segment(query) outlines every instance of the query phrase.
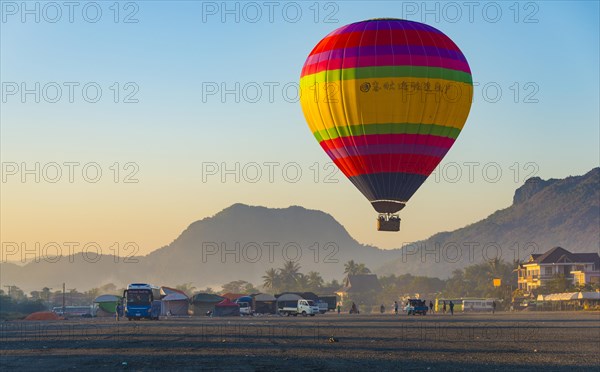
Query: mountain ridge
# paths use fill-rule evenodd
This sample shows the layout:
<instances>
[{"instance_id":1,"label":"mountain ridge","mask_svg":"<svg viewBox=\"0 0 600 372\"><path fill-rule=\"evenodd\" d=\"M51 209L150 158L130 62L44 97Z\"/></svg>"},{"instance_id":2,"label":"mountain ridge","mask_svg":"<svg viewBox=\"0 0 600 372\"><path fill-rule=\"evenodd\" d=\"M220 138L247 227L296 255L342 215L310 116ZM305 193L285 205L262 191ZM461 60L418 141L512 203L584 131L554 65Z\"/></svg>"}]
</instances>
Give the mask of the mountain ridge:
<instances>
[{"instance_id":1,"label":"mountain ridge","mask_svg":"<svg viewBox=\"0 0 600 372\"><path fill-rule=\"evenodd\" d=\"M86 261L80 254L72 260L65 257L61 262L31 262L21 266L10 263L0 263L2 282L14 283L24 288L37 289L47 285L68 281L78 288L89 288L111 282L123 286L130 282L141 281L171 285L192 282L196 287L217 286L233 280L243 279L258 285L262 282L261 277L267 269L281 267L285 259L297 260L305 274L312 270L320 272L326 281L343 277L343 264L351 259L364 263L378 274L400 274L407 273L445 278L450 275L452 271L496 256L508 261L517 258L523 259L531 253L542 253L557 245L573 252L587 252L600 250L599 226L600 222L600 168L595 168L584 175L545 180L531 178L515 191L512 205L493 213L481 220L451 231L439 232L426 239L398 249L386 250L360 243L330 214L296 205L284 208L272 208L236 203L211 216L193 222L170 243L144 256L131 257L129 264L111 256L101 256L96 263ZM460 259L455 259L460 252Z\"/></svg>"}]
</instances>

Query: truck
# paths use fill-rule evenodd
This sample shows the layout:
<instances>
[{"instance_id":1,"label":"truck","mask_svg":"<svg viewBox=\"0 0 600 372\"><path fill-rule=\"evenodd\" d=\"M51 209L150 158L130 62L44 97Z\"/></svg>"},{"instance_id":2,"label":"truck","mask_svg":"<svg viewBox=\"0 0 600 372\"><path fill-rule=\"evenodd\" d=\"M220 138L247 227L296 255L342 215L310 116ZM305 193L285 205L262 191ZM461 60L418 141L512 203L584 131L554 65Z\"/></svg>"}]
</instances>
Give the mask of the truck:
<instances>
[{"instance_id":1,"label":"truck","mask_svg":"<svg viewBox=\"0 0 600 372\"><path fill-rule=\"evenodd\" d=\"M329 306L327 302L320 300L316 302L319 309L319 313L321 314L325 314L328 310Z\"/></svg>"},{"instance_id":2,"label":"truck","mask_svg":"<svg viewBox=\"0 0 600 372\"><path fill-rule=\"evenodd\" d=\"M280 314L289 316L291 315L296 316L300 314L304 316L313 316L319 313L319 307L311 300L306 300L302 299L295 301L286 301L280 305L279 312Z\"/></svg>"},{"instance_id":3,"label":"truck","mask_svg":"<svg viewBox=\"0 0 600 372\"><path fill-rule=\"evenodd\" d=\"M404 309L407 313L407 315L414 315L418 314L422 315L426 315L428 308L426 303L424 300L416 299L409 299L407 304Z\"/></svg>"},{"instance_id":4,"label":"truck","mask_svg":"<svg viewBox=\"0 0 600 372\"><path fill-rule=\"evenodd\" d=\"M322 304L323 308L321 310L331 311L335 311L337 307L337 296L335 295L319 295L319 301L321 302L325 302L327 305L326 310Z\"/></svg>"},{"instance_id":5,"label":"truck","mask_svg":"<svg viewBox=\"0 0 600 372\"><path fill-rule=\"evenodd\" d=\"M253 311L250 303L248 302L242 301L238 302L236 301L240 308L239 311L240 311L240 315L252 315L253 313Z\"/></svg>"}]
</instances>

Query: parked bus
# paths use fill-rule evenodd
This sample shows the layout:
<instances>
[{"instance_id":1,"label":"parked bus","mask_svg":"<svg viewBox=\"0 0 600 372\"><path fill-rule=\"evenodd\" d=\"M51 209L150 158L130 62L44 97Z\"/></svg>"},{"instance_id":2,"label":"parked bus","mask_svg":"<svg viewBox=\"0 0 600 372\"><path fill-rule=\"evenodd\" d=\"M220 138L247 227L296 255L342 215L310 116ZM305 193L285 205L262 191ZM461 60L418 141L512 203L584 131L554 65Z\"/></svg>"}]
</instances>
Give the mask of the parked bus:
<instances>
[{"instance_id":1,"label":"parked bus","mask_svg":"<svg viewBox=\"0 0 600 372\"><path fill-rule=\"evenodd\" d=\"M138 320L142 318L151 319L157 319L160 313L152 310L157 308L155 300L160 300L160 295L159 288L148 284L138 283L128 284L127 288L123 294L124 315L130 320L134 319Z\"/></svg>"},{"instance_id":2,"label":"parked bus","mask_svg":"<svg viewBox=\"0 0 600 372\"><path fill-rule=\"evenodd\" d=\"M449 312L449 304L451 300L454 305L454 312L479 312L492 311L494 299L486 298L440 298L435 300L435 309L436 313L441 313L442 311L444 300L446 303L446 311Z\"/></svg>"},{"instance_id":3,"label":"parked bus","mask_svg":"<svg viewBox=\"0 0 600 372\"><path fill-rule=\"evenodd\" d=\"M463 306L464 312L490 312L494 311L493 306L494 299L463 299Z\"/></svg>"},{"instance_id":4,"label":"parked bus","mask_svg":"<svg viewBox=\"0 0 600 372\"><path fill-rule=\"evenodd\" d=\"M435 312L438 313L442 313L443 309L443 304L445 300L446 306L446 311L447 313L451 312L449 307L450 301L452 301L454 305L454 312L459 312L463 311L463 299L457 298L440 298L435 300Z\"/></svg>"}]
</instances>

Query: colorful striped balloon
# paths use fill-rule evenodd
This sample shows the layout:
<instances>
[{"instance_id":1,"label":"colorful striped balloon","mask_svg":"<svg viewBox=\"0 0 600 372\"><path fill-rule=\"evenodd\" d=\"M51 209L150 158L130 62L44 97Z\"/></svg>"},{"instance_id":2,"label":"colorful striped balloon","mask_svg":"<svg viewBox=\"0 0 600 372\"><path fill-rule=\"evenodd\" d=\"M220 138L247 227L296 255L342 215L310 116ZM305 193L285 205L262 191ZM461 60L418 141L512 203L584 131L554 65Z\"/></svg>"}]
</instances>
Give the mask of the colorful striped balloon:
<instances>
[{"instance_id":1,"label":"colorful striped balloon","mask_svg":"<svg viewBox=\"0 0 600 372\"><path fill-rule=\"evenodd\" d=\"M346 25L332 32L318 43L308 57L303 67L300 80L302 108L310 129L326 153L350 180L368 199L379 213L391 214L399 211L433 171L454 143L465 123L471 106L473 90L470 69L464 56L454 42L437 29L421 23L397 19L374 19Z\"/></svg>"}]
</instances>

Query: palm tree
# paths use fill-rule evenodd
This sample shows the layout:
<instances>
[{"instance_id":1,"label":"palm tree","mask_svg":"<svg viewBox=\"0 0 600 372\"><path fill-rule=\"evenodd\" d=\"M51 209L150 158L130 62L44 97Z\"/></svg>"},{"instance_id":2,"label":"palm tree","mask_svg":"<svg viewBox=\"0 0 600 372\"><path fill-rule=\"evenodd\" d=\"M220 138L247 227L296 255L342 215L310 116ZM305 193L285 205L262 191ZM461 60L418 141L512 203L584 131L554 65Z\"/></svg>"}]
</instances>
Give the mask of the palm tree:
<instances>
[{"instance_id":1,"label":"palm tree","mask_svg":"<svg viewBox=\"0 0 600 372\"><path fill-rule=\"evenodd\" d=\"M279 287L281 280L280 274L279 273L277 269L271 268L264 273L266 274L262 276L263 282L263 287L267 289L270 289L274 291Z\"/></svg>"},{"instance_id":2,"label":"palm tree","mask_svg":"<svg viewBox=\"0 0 600 372\"><path fill-rule=\"evenodd\" d=\"M355 275L356 271L357 265L354 260L349 260L344 266L344 274L349 275Z\"/></svg>"},{"instance_id":3,"label":"palm tree","mask_svg":"<svg viewBox=\"0 0 600 372\"><path fill-rule=\"evenodd\" d=\"M285 261L283 267L279 271L282 283L284 285L284 289L289 290L296 287L298 280L300 276L300 265L295 262L291 261Z\"/></svg>"},{"instance_id":4,"label":"palm tree","mask_svg":"<svg viewBox=\"0 0 600 372\"><path fill-rule=\"evenodd\" d=\"M354 260L350 260L344 265L345 269L344 274L346 274L346 276L344 280L344 285L347 286L349 281L348 278L352 275L363 275L371 273L370 269L368 269L364 263L359 263L361 264L356 263Z\"/></svg>"},{"instance_id":5,"label":"palm tree","mask_svg":"<svg viewBox=\"0 0 600 372\"><path fill-rule=\"evenodd\" d=\"M309 279L306 275L299 273L297 277L296 278L295 285L295 289L299 291L305 291L308 289L309 285Z\"/></svg>"},{"instance_id":6,"label":"palm tree","mask_svg":"<svg viewBox=\"0 0 600 372\"><path fill-rule=\"evenodd\" d=\"M307 277L307 281L308 287L310 287L312 291L316 291L322 288L324 281L320 274L318 272L314 271L310 271L306 276Z\"/></svg>"},{"instance_id":7,"label":"palm tree","mask_svg":"<svg viewBox=\"0 0 600 372\"><path fill-rule=\"evenodd\" d=\"M360 263L359 265L358 263L356 270L356 274L354 275L364 275L369 274L371 273L370 269L367 268L364 263Z\"/></svg>"}]
</instances>

